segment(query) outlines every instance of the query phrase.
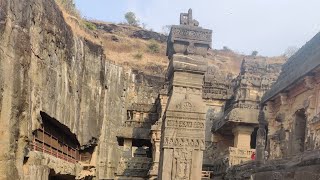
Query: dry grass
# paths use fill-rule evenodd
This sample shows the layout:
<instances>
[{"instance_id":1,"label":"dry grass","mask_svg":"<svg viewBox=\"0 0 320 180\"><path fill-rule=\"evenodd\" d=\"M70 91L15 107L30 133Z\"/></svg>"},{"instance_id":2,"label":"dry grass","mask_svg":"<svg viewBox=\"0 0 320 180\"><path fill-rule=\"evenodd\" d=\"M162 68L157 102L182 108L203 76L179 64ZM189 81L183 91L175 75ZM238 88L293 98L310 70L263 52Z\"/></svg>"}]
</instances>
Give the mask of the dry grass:
<instances>
[{"instance_id":1,"label":"dry grass","mask_svg":"<svg viewBox=\"0 0 320 180\"><path fill-rule=\"evenodd\" d=\"M64 6L59 3L56 4L58 4L61 11L66 22L71 28L74 34L76 35L84 38L95 43L100 44L100 41L98 37L93 34L95 33L88 31L90 30L86 29L83 22L84 20L77 16L75 16L69 13L68 12L64 7Z\"/></svg>"},{"instance_id":2,"label":"dry grass","mask_svg":"<svg viewBox=\"0 0 320 180\"><path fill-rule=\"evenodd\" d=\"M164 44L159 43L160 51L159 53L151 53L148 49L149 41L133 38L122 36L117 36L118 41L113 41L112 38L113 34L104 33L102 43L106 53L106 57L111 60L119 64L129 66L137 69L144 70L148 74L152 74L155 72L150 71L149 67L150 65L162 67L163 71L167 68L168 60L165 54L165 48L166 48ZM141 54L141 58L137 58L137 54Z\"/></svg>"},{"instance_id":3,"label":"dry grass","mask_svg":"<svg viewBox=\"0 0 320 180\"><path fill-rule=\"evenodd\" d=\"M67 10L62 6L60 4L60 8L66 21L71 28L74 34L84 38L95 43L103 46L104 52L107 59L117 64L127 67L140 70L147 74L151 74L155 75L164 76L169 61L166 56L166 44L151 40L151 41L128 37L131 33L142 28L125 25L116 25L120 27L117 32L109 33L103 30L89 29L85 27L84 21L79 17L69 14ZM208 57L209 61L208 64L219 67L220 71L230 73L235 76L239 74L242 60L246 56L231 51L215 50L211 50ZM268 61L274 63L283 63L286 59L284 56L267 58ZM158 43L155 45L159 46L159 52L150 52L150 46L153 43ZM94 20L95 23L107 24L109 23Z\"/></svg>"},{"instance_id":4,"label":"dry grass","mask_svg":"<svg viewBox=\"0 0 320 180\"><path fill-rule=\"evenodd\" d=\"M91 30L87 29L84 25L84 20L78 17L69 14L67 10L62 6L58 3L59 6L67 23L71 28L74 34L78 36L82 37L97 44L101 44L103 46L105 55L106 55L107 59L121 65L145 71L146 74L152 74L155 72L149 72L151 68L149 67L158 67L163 68L162 71L166 69L168 61L165 55L165 44L159 43L160 51L159 53L152 53L148 52L148 46L150 42L145 40L133 38L128 37L125 33L113 34L107 33L101 30ZM136 57L137 53L141 53L142 57L138 59ZM111 39L114 35L119 41L117 42ZM126 28L134 28L128 26L124 25L124 32Z\"/></svg>"}]
</instances>

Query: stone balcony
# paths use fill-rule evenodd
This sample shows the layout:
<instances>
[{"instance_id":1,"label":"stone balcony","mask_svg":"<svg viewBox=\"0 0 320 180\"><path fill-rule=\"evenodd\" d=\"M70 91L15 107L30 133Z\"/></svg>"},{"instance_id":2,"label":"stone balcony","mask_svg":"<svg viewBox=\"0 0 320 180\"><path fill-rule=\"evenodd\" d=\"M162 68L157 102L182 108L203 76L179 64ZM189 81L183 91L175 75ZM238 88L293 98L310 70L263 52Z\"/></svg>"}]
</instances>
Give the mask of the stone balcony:
<instances>
[{"instance_id":1,"label":"stone balcony","mask_svg":"<svg viewBox=\"0 0 320 180\"><path fill-rule=\"evenodd\" d=\"M255 153L255 149L245 149L241 148L229 147L229 165L231 166L236 165L249 161L251 161L251 156L254 151Z\"/></svg>"},{"instance_id":2,"label":"stone balcony","mask_svg":"<svg viewBox=\"0 0 320 180\"><path fill-rule=\"evenodd\" d=\"M259 105L255 104L238 103L229 107L225 112L224 116L223 116L219 119L213 122L212 131L215 132L219 131L222 132L232 132L230 131L229 131L233 125L241 124L256 125L258 124L258 121L257 121L259 113Z\"/></svg>"},{"instance_id":3,"label":"stone balcony","mask_svg":"<svg viewBox=\"0 0 320 180\"><path fill-rule=\"evenodd\" d=\"M146 122L131 120L127 120L126 122L125 120L124 127L139 128L146 128L150 129L152 125L152 122Z\"/></svg>"},{"instance_id":4,"label":"stone balcony","mask_svg":"<svg viewBox=\"0 0 320 180\"><path fill-rule=\"evenodd\" d=\"M213 172L214 176L219 176L226 173L226 172L229 167L245 163L251 161L252 161L251 156L254 151L255 153L255 149L237 148L233 147L229 147L225 155L215 161L215 162L209 169L208 167L206 168Z\"/></svg>"},{"instance_id":5,"label":"stone balcony","mask_svg":"<svg viewBox=\"0 0 320 180\"><path fill-rule=\"evenodd\" d=\"M151 126L156 122L153 120L147 120L143 121L135 119L131 119L125 121L118 134L118 137L128 138L145 139L150 139L150 132Z\"/></svg>"}]
</instances>

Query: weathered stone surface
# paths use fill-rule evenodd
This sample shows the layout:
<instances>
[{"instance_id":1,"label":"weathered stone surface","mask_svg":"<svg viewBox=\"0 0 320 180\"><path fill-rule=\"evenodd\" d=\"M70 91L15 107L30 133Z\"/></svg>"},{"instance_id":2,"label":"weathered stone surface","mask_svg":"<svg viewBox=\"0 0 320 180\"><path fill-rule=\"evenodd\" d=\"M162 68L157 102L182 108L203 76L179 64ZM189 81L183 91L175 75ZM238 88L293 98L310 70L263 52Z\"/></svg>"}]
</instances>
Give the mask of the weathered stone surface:
<instances>
[{"instance_id":1,"label":"weathered stone surface","mask_svg":"<svg viewBox=\"0 0 320 180\"><path fill-rule=\"evenodd\" d=\"M41 126L40 111L44 112L69 127L76 136L83 147L92 146L92 139L99 139L98 145L94 151L92 162L97 168L96 177L102 179L114 178L121 154L122 149L117 142L117 133L126 119L126 109L133 103L153 104L157 96L157 87L148 85L147 79L136 79L137 75L132 72L107 61L104 55L102 47L75 35L65 21L60 10L53 0L14 1L0 0L1 11L0 36L0 85L1 89L0 108L1 113L0 117L2 127L0 140L1 144L0 163L0 179L17 179L25 177L22 168L25 156L25 150L32 138L32 132Z\"/></svg>"},{"instance_id":2,"label":"weathered stone surface","mask_svg":"<svg viewBox=\"0 0 320 180\"><path fill-rule=\"evenodd\" d=\"M205 55L209 46L198 49L193 42L207 41L211 41L211 31L202 29L197 27L192 27L198 25L197 21L192 20L192 12L190 9L185 19L186 14L181 14L181 26L173 26L170 33L171 41L169 39L167 50L170 62L168 69L167 78L169 80L168 91L169 98L162 124L159 174L159 179L194 179L192 180L201 179L202 170L203 154L205 147L205 105L202 99L202 91L204 75L207 69L207 61L201 55ZM179 42L186 42L190 45L184 45ZM193 37L192 33L199 34L194 36Z\"/></svg>"},{"instance_id":3,"label":"weathered stone surface","mask_svg":"<svg viewBox=\"0 0 320 180\"><path fill-rule=\"evenodd\" d=\"M259 117L259 129L257 133L256 150L256 162L237 166L230 168L226 175L226 179L257 179L261 180L274 179L319 179L320 175L319 170L319 141L317 137L319 136L319 98L318 94L320 89L319 77L320 71L318 60L320 56L317 50L319 49L319 34L318 34L303 47L282 67L282 71L277 81L267 93L262 97L262 104Z\"/></svg>"},{"instance_id":4,"label":"weathered stone surface","mask_svg":"<svg viewBox=\"0 0 320 180\"><path fill-rule=\"evenodd\" d=\"M251 160L251 156L255 151L255 139L251 139L256 137L258 124L258 118L260 106L259 105L262 95L268 90L277 77L280 71L281 63L268 62L266 59L254 57L248 57L243 60L239 76L232 81L232 98L225 103L225 107L221 114L215 117L212 124L213 140L212 146L216 148L211 150L211 156L209 156L212 161L204 164L204 168L212 170L215 178L222 178L227 172L228 168Z\"/></svg>"},{"instance_id":5,"label":"weathered stone surface","mask_svg":"<svg viewBox=\"0 0 320 180\"><path fill-rule=\"evenodd\" d=\"M193 10L189 9L188 13L180 14L180 25L177 26L175 25L172 26L168 39L167 48L167 55L170 59L173 54L180 53L178 54L193 55L197 55L206 56L209 48L211 48L212 36L212 31L198 27L199 23L195 20L192 19L192 11Z\"/></svg>"},{"instance_id":6,"label":"weathered stone surface","mask_svg":"<svg viewBox=\"0 0 320 180\"><path fill-rule=\"evenodd\" d=\"M248 57L243 61L240 74L234 82L234 97L227 104L226 108L224 112L224 116L219 120L215 121L213 125L213 131L217 131L224 126L233 123L237 123L258 124L257 120L259 111L259 104L262 96L271 86L276 80L280 72L281 63L275 63L269 62L265 59Z\"/></svg>"},{"instance_id":7,"label":"weathered stone surface","mask_svg":"<svg viewBox=\"0 0 320 180\"><path fill-rule=\"evenodd\" d=\"M280 89L275 88L274 95L271 93L267 107L268 132L263 125L258 133L257 158L261 161L241 164L250 158L255 149L249 148L250 135L257 123L261 96L275 80L281 64L268 62L264 59L250 57L245 59L241 67L240 75L235 79L230 74L221 72L218 65L208 65L208 61L205 57L211 45L212 31L198 27L199 23L192 18L192 12L182 13L179 26L173 26L168 42L168 54L170 62L164 88L160 91L164 78L143 74L141 71L126 69L108 61L102 47L74 34L71 27L66 23L60 10L53 0L34 0L30 1L0 0L0 119L2 128L0 128L0 179L47 179L51 176L72 178L121 179L162 179L200 179L202 166L209 174L213 172L214 178L241 179L252 178L261 179L270 177L279 178L318 178L318 151L306 156L306 151L313 151L319 148L319 119L320 106L318 102L320 75L317 60L318 35L303 48L284 66ZM43 124L40 112L44 112L57 120L71 131L80 143L82 152L91 149L91 158L77 164L72 164L45 154L29 151L34 131ZM138 30L131 35L141 38L163 40L163 36ZM291 79L299 79L295 85L282 92L282 85L291 84ZM297 70L299 76L292 76L291 67L301 65L302 70ZM210 131L213 124L216 133L212 136ZM268 142L263 138L268 133ZM288 158L288 160L275 160L279 158ZM300 60L304 57L309 63ZM266 155L265 146L270 155ZM98 27L106 29L110 27Z\"/></svg>"},{"instance_id":8,"label":"weathered stone surface","mask_svg":"<svg viewBox=\"0 0 320 180\"><path fill-rule=\"evenodd\" d=\"M319 151L317 150L315 151L307 152L302 155L290 157L291 158L272 160L266 161L266 163L262 165L255 162L256 161L246 163L239 165L234 166L229 169L225 177L226 179L235 180L251 179L258 180L269 180L280 179L286 180L297 179L295 180L306 179L315 180L319 179L320 174L319 171L320 166L319 165Z\"/></svg>"},{"instance_id":9,"label":"weathered stone surface","mask_svg":"<svg viewBox=\"0 0 320 180\"><path fill-rule=\"evenodd\" d=\"M288 87L291 85L296 83L300 78L305 76L320 65L319 59L320 55L320 33L316 35L308 42L295 54L284 64L282 68L282 72L279 77L277 81L273 86L271 90L266 93L262 99L263 104L264 103L270 100L275 96L283 91Z\"/></svg>"}]
</instances>

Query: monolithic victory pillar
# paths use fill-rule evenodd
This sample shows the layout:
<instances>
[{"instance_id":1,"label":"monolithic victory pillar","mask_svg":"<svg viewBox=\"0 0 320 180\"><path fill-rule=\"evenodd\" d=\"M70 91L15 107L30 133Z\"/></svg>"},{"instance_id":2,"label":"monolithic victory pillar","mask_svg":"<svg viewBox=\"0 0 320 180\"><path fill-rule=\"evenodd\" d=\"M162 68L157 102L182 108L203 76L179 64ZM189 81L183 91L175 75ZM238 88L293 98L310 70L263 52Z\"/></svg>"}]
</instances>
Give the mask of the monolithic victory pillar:
<instances>
[{"instance_id":1,"label":"monolithic victory pillar","mask_svg":"<svg viewBox=\"0 0 320 180\"><path fill-rule=\"evenodd\" d=\"M169 83L168 91L169 99L163 119L161 132L159 176L160 180L200 180L201 178L203 156L203 152L205 148L205 105L202 99L202 92L203 80L207 67L207 62L205 58L208 50L211 46L212 36L212 31L198 27L199 23L192 19L192 12L190 8L189 13L182 13L180 16L180 25L172 26L167 45L167 52L170 62L168 67L167 76Z\"/></svg>"}]
</instances>

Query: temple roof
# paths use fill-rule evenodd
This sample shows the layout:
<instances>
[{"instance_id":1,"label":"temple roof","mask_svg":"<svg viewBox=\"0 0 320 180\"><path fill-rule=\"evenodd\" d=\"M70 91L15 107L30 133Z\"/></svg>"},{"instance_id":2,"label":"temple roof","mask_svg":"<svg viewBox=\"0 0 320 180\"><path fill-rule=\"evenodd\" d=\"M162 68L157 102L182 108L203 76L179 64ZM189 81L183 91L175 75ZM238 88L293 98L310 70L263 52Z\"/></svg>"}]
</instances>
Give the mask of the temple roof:
<instances>
[{"instance_id":1,"label":"temple roof","mask_svg":"<svg viewBox=\"0 0 320 180\"><path fill-rule=\"evenodd\" d=\"M261 103L263 104L272 99L278 94L282 92L305 76L313 70L320 66L320 33L318 33L308 42L283 65L281 73L277 81L273 85L270 90L266 92L262 99Z\"/></svg>"}]
</instances>

